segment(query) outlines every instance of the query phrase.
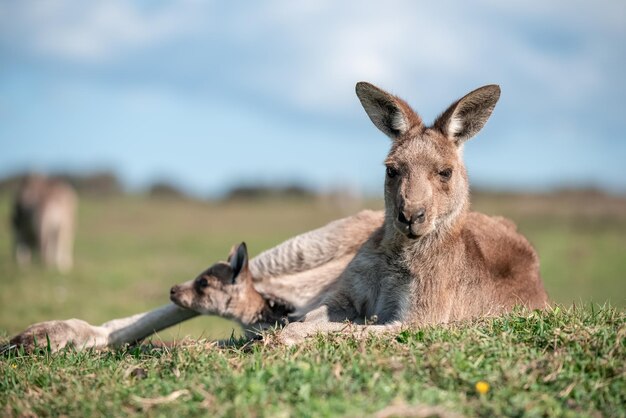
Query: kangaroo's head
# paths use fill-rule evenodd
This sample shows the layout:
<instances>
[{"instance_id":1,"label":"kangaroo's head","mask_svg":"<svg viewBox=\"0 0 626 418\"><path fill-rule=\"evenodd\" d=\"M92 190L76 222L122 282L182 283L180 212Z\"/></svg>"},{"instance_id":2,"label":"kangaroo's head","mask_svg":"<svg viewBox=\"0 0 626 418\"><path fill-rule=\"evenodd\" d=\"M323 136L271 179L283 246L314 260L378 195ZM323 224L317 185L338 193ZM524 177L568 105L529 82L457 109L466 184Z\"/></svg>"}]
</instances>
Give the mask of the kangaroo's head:
<instances>
[{"instance_id":1,"label":"kangaroo's head","mask_svg":"<svg viewBox=\"0 0 626 418\"><path fill-rule=\"evenodd\" d=\"M377 128L392 139L392 147L385 161L386 169L385 192L386 224L412 240L426 235L440 227L450 225L468 208L468 180L462 158L463 143L479 132L491 114L500 95L500 88L496 85L485 86L471 92L454 103L429 127L425 126L420 118L405 101L365 82L356 84L356 92L366 112Z\"/></svg>"},{"instance_id":2,"label":"kangaroo's head","mask_svg":"<svg viewBox=\"0 0 626 418\"><path fill-rule=\"evenodd\" d=\"M232 248L227 262L217 262L199 275L196 279L172 287L170 293L171 301L182 307L193 310L202 314L214 314L237 320L244 324L254 323L266 305L262 296L253 288L252 277L248 268L248 257L246 244L242 243Z\"/></svg>"}]
</instances>

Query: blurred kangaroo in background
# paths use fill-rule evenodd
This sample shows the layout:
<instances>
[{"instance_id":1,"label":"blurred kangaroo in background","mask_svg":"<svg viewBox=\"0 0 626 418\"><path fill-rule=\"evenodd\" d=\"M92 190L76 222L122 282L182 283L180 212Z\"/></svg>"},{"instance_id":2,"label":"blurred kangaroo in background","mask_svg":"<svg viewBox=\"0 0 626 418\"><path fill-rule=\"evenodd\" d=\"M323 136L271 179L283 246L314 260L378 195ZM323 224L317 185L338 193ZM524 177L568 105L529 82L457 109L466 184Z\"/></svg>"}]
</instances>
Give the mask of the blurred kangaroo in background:
<instances>
[{"instance_id":1,"label":"blurred kangaroo in background","mask_svg":"<svg viewBox=\"0 0 626 418\"><path fill-rule=\"evenodd\" d=\"M13 233L15 261L20 265L29 264L35 254L39 255L43 263L48 267L54 267L63 272L69 271L73 265L73 246L77 200L77 195L70 185L59 180L50 179L40 175L33 174L26 177L15 195L11 221Z\"/></svg>"},{"instance_id":2,"label":"blurred kangaroo in background","mask_svg":"<svg viewBox=\"0 0 626 418\"><path fill-rule=\"evenodd\" d=\"M304 321L289 323L278 336L285 344L293 344L314 333L339 331L362 332L388 332L403 324L424 324L443 323L505 312L517 305L533 308L544 308L548 301L539 273L538 256L526 239L517 232L513 221L469 211L469 185L462 157L463 143L480 131L491 114L500 95L499 86L491 85L477 89L451 105L430 127L402 100L368 83L357 83L356 92L366 112L374 124L393 141L386 160L385 213L366 211L293 238L247 262L241 247L232 254L229 262L215 265L194 280L171 289L171 299L180 306L170 305L133 317L111 321L97 328L79 320L52 321L34 325L12 340L13 344L31 347L34 337L40 340L50 334L53 350L72 342L80 348L117 345L137 340L201 313L213 313L236 319L246 326L274 318L268 300L278 299L279 311Z\"/></svg>"}]
</instances>

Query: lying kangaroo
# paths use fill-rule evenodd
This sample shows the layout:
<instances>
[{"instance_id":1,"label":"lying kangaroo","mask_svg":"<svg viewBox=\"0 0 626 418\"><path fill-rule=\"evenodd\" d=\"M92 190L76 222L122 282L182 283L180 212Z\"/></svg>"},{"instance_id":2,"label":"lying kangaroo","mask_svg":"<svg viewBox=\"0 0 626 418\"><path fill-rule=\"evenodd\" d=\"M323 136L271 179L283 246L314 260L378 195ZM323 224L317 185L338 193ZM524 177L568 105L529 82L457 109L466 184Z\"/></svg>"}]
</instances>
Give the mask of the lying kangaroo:
<instances>
[{"instance_id":1,"label":"lying kangaroo","mask_svg":"<svg viewBox=\"0 0 626 418\"><path fill-rule=\"evenodd\" d=\"M515 225L510 221L469 211L469 185L462 157L463 144L480 131L491 114L500 95L500 88L495 85L485 86L471 92L453 104L429 127L425 126L419 116L402 100L370 84L362 82L356 85L357 96L374 125L393 141L386 160L385 201L385 218L382 227L373 233L338 279L336 288L327 295L319 307L311 306L302 322L291 323L280 333L284 343L292 344L313 333L339 330L345 327L344 320L358 324L377 323L366 327L369 332L386 331L404 323L425 324L440 323L505 312L518 305L534 308L544 308L548 300L539 273L538 257L526 239L515 231Z\"/></svg>"},{"instance_id":2,"label":"lying kangaroo","mask_svg":"<svg viewBox=\"0 0 626 418\"><path fill-rule=\"evenodd\" d=\"M48 179L40 175L30 175L24 181L16 194L11 221L14 238L14 254L16 262L20 265L28 264L32 258L33 254L38 254L46 266L55 267L61 271L67 271L71 269L73 264L73 247L75 215L77 202L76 192L67 184L58 180Z\"/></svg>"},{"instance_id":3,"label":"lying kangaroo","mask_svg":"<svg viewBox=\"0 0 626 418\"><path fill-rule=\"evenodd\" d=\"M261 294L254 286L254 281L249 268L246 243L242 243L232 249L227 261L216 263L203 272L196 279L171 287L170 296L171 301L182 307L195 311L201 314L218 315L239 322L250 339L257 336L263 331L278 324L285 325L295 310L294 306L285 300L271 293Z\"/></svg>"},{"instance_id":4,"label":"lying kangaroo","mask_svg":"<svg viewBox=\"0 0 626 418\"><path fill-rule=\"evenodd\" d=\"M345 329L344 320L355 322L351 330L387 331L403 323L438 323L503 312L518 304L533 308L543 308L548 301L539 275L537 255L525 238L517 233L513 222L468 211L469 207L467 176L461 158L463 143L483 127L500 96L499 86L488 86L475 90L456 102L438 118L432 127L425 127L417 114L403 101L367 83L358 83L357 94L367 113L376 126L394 141L386 162L385 205L384 221L381 214L369 213L365 223L360 223L348 218L295 238L251 260L250 267L254 287L261 295L271 293L304 314L304 322L292 322L281 332L282 340L288 344L296 342L310 334ZM52 332L59 347L69 340L91 347L114 345L139 339L198 314L175 306L167 306L151 312L94 327L84 322L56 321L35 325L14 339L18 343L32 343L32 337ZM210 299L213 292L204 292L201 297ZM199 304L188 305L203 312Z\"/></svg>"}]
</instances>

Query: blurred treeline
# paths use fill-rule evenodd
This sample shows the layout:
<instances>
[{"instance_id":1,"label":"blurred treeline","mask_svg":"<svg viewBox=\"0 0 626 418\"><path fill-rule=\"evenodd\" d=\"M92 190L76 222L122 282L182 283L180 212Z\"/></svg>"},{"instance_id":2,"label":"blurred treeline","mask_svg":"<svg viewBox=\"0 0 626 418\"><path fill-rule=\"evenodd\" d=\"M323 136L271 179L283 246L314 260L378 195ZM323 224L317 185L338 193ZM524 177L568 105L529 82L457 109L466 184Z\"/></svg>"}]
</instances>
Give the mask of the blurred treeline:
<instances>
[{"instance_id":1,"label":"blurred treeline","mask_svg":"<svg viewBox=\"0 0 626 418\"><path fill-rule=\"evenodd\" d=\"M110 196L119 195L124 193L124 188L116 175L113 172L105 171L86 174L77 174L60 172L51 174L50 177L61 179L72 185L81 195L102 196ZM0 179L0 193L12 193L19 187L22 182L30 173L25 172L11 175Z\"/></svg>"},{"instance_id":2,"label":"blurred treeline","mask_svg":"<svg viewBox=\"0 0 626 418\"><path fill-rule=\"evenodd\" d=\"M296 182L279 185L274 185L262 183L256 184L242 184L234 186L219 196L209 196L199 197L191 194L173 182L165 180L158 180L142 190L129 192L114 172L110 171L100 171L86 174L66 172L50 173L48 177L59 179L72 185L79 195L91 197L113 197L128 194L140 194L160 198L165 198L214 201L219 200L224 201L278 199L290 198L297 199L323 198L327 199L353 201L360 199L359 194L348 188L340 187L324 192L319 192ZM21 172L0 179L0 194L7 194L14 193L30 172Z\"/></svg>"}]
</instances>

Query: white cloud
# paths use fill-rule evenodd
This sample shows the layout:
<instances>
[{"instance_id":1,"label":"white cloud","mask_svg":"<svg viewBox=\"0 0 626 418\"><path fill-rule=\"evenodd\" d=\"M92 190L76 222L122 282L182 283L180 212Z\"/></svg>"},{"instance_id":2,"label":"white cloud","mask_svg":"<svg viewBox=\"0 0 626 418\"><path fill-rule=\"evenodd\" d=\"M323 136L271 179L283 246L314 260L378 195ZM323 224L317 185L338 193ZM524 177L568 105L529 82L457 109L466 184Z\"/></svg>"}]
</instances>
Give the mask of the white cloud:
<instances>
[{"instance_id":1,"label":"white cloud","mask_svg":"<svg viewBox=\"0 0 626 418\"><path fill-rule=\"evenodd\" d=\"M70 0L58 1L21 1L5 9L0 16L0 26L5 27L0 31L25 47L49 56L78 61L99 62L116 58L134 50L152 46L160 42L191 33L197 28L198 3L183 0L149 12L140 10L130 2L119 0L101 0L85 2Z\"/></svg>"},{"instance_id":2,"label":"white cloud","mask_svg":"<svg viewBox=\"0 0 626 418\"><path fill-rule=\"evenodd\" d=\"M436 95L453 98L462 89L476 87L478 83L495 82L505 84L508 92L529 101L533 88L542 93L544 103L582 103L600 89L608 89L611 81L608 73L612 52L605 47L621 19L614 17L617 7L587 3L551 2L548 7L541 2L514 3L509 7L487 1L477 5L465 3L434 5L421 5L409 1L388 3L325 3L312 9L301 5L282 8L273 3L261 3L245 12L234 14L220 29L223 37L236 39L240 55L256 48L272 49L276 43L281 45L280 53L265 60L261 57L251 68L242 70L238 81L249 89L308 112L345 112L354 97L345 93L359 80L368 80L404 95L416 92L422 97ZM571 52L544 47L541 40L532 42L529 35L538 29L556 32L573 44Z\"/></svg>"},{"instance_id":3,"label":"white cloud","mask_svg":"<svg viewBox=\"0 0 626 418\"><path fill-rule=\"evenodd\" d=\"M403 95L454 97L463 89L476 87L479 82L505 83L510 94L527 95L532 88L539 88L551 102L581 102L609 86L612 78L606 73L614 66L613 52L607 42L626 31L624 7L618 2L589 3L577 0L552 2L532 1L457 3L425 4L408 1L381 2L277 1L249 4L244 8L231 4L214 4L180 0L143 8L123 0L59 0L53 2L20 1L0 9L0 32L6 43L48 58L95 65L120 61L135 53L151 53L156 65L145 70L168 83L177 81L158 76L160 71L179 71L181 80L187 74L185 66L199 66L192 73L207 76L202 85L233 86L305 112L346 113L353 102L352 94L347 94L357 80L368 80ZM543 48L540 43L530 42L528 36L537 26L585 39L582 45L574 38L574 50L564 53ZM179 68L166 61L175 48L186 44L196 45L185 50ZM231 65L213 80L210 69L221 65ZM226 63L221 62L220 56L230 58ZM205 49L218 51L208 54Z\"/></svg>"}]
</instances>

